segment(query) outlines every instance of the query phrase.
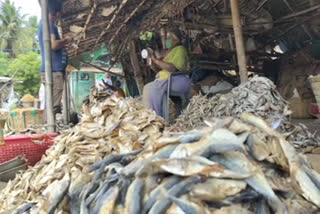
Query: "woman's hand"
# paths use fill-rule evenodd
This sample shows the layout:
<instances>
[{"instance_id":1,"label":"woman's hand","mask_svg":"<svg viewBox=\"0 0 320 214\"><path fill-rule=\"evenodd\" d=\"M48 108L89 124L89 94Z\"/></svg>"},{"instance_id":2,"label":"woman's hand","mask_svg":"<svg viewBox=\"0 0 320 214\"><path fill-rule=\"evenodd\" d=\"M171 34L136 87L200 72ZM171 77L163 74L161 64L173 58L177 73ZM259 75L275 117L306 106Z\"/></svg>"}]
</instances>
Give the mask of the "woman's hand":
<instances>
[{"instance_id":1,"label":"woman's hand","mask_svg":"<svg viewBox=\"0 0 320 214\"><path fill-rule=\"evenodd\" d=\"M159 66L160 66L160 65L162 62L162 60L160 60L153 54L152 56L151 54L151 59L153 63Z\"/></svg>"},{"instance_id":2,"label":"woman's hand","mask_svg":"<svg viewBox=\"0 0 320 214\"><path fill-rule=\"evenodd\" d=\"M154 56L151 57L151 58L154 64L155 64L161 68L162 69L167 70L171 72L175 72L177 70L175 66L173 64L164 62L164 61L158 59Z\"/></svg>"},{"instance_id":3,"label":"woman's hand","mask_svg":"<svg viewBox=\"0 0 320 214\"><path fill-rule=\"evenodd\" d=\"M151 59L155 64L157 60L158 60L154 54L152 56L151 54Z\"/></svg>"}]
</instances>

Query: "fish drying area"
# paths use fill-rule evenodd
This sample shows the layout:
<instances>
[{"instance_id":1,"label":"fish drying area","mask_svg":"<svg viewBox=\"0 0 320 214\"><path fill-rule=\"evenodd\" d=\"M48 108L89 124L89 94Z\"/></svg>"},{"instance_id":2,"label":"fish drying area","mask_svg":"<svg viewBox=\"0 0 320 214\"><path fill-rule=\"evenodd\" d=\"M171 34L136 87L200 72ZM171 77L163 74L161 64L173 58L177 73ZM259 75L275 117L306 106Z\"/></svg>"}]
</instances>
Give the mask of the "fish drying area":
<instances>
[{"instance_id":1,"label":"fish drying area","mask_svg":"<svg viewBox=\"0 0 320 214\"><path fill-rule=\"evenodd\" d=\"M47 126L40 126L45 131L41 139L25 133L30 139L24 144L43 149L43 156L31 160L28 155L20 155L0 166L0 178L6 177L5 182L0 182L0 214L315 214L320 213L320 145L320 119L314 119L320 116L320 4L315 1L301 0L232 0L228 1L212 0L147 0L134 1L122 0L65 0L62 4L63 11L58 29L65 34L72 34L74 38L67 51L72 63L84 66L88 66L118 77L125 82L127 91L107 90L88 83L84 89L89 92L80 105L78 123L67 125L63 114L58 124L53 122L49 128L60 127L56 133L46 132ZM172 27L181 31L181 42L188 50L188 72L175 73L192 79L191 96L170 96L172 71L167 79L160 80L150 66L151 57L143 58L142 53L165 49L168 41L162 38ZM161 117L147 106L143 98L144 86L153 81L164 81L167 90L161 103L165 116ZM95 58L94 49L101 47L108 49L108 68L88 62L89 57ZM115 62L121 64L121 74L112 71ZM85 81L93 73L86 73L81 80ZM9 142L6 137L2 148ZM64 97L68 102L68 92ZM47 109L49 115L54 113Z\"/></svg>"},{"instance_id":2,"label":"fish drying area","mask_svg":"<svg viewBox=\"0 0 320 214\"><path fill-rule=\"evenodd\" d=\"M138 99L124 99L93 89L83 107L84 114L80 123L71 129L63 132L55 139L55 143L46 153L39 163L19 174L0 193L0 212L26 210L32 213L49 213L53 212L72 213L186 213L189 209L194 213L258 213L263 209L273 213L316 213L320 204L319 174L312 168L313 164L306 159L306 153L319 149L319 141L311 132L291 123L288 117L290 113L287 102L279 95L274 84L266 78L254 77L245 84L235 88L231 92L210 98L195 96L175 124L169 125L152 111L146 110ZM241 96L247 97L247 102L239 103ZM263 96L255 96L263 91ZM248 113L243 113L241 109L246 109ZM193 120L194 115L200 120ZM199 112L199 104L203 109Z\"/></svg>"}]
</instances>

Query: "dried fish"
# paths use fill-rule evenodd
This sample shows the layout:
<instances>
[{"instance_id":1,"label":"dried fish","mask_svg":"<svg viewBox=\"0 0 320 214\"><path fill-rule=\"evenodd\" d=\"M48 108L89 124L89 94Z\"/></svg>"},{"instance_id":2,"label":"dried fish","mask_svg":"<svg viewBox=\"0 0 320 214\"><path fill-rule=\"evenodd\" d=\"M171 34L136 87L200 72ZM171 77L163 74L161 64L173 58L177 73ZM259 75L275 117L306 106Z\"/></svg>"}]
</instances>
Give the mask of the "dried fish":
<instances>
[{"instance_id":1,"label":"dried fish","mask_svg":"<svg viewBox=\"0 0 320 214\"><path fill-rule=\"evenodd\" d=\"M311 133L303 124L295 125L290 122L289 117L291 113L288 102L284 100L276 89L276 87L271 80L267 79L267 78L255 76L246 83L234 88L230 93L221 95L219 94L211 98L202 95L194 96L183 113L176 121L171 130L183 130L183 131L203 126L205 120L213 117L218 118L231 116L234 117L239 118L243 112L248 112L265 119L282 133L287 136L287 140L297 149L302 150L308 147L320 147L320 136L315 133ZM240 127L236 129L244 129Z\"/></svg>"},{"instance_id":2,"label":"dried fish","mask_svg":"<svg viewBox=\"0 0 320 214\"><path fill-rule=\"evenodd\" d=\"M172 201L179 206L182 211L186 214L205 214L206 212L206 208L202 205L204 204L197 204L192 202L188 200L186 200L180 199L170 195L171 194L165 193L164 195L170 200Z\"/></svg>"},{"instance_id":3,"label":"dried fish","mask_svg":"<svg viewBox=\"0 0 320 214\"><path fill-rule=\"evenodd\" d=\"M190 177L184 180L183 180L178 184L174 186L169 190L168 189L168 194L170 194L172 196L178 197L183 194L187 192L189 187L201 181L201 178L196 176L197 177ZM151 214L159 214L163 213L169 208L171 204L171 200L167 199L163 199L156 202L152 207L148 213Z\"/></svg>"},{"instance_id":4,"label":"dried fish","mask_svg":"<svg viewBox=\"0 0 320 214\"><path fill-rule=\"evenodd\" d=\"M260 213L267 214L276 213L280 214L291 213L315 213L320 207L320 175L312 169L306 158L287 141L285 136L274 129L268 121L248 113L234 117L205 119L207 127L185 132L163 132L166 123L152 112L144 110L135 100L125 100L93 91L84 105L85 112L82 122L57 138L55 144L37 165L18 175L0 194L0 213L13 213L20 210L28 210L32 213L78 213L82 214L97 213L134 213L138 214L191 213L207 214L212 213Z\"/></svg>"},{"instance_id":5,"label":"dried fish","mask_svg":"<svg viewBox=\"0 0 320 214\"><path fill-rule=\"evenodd\" d=\"M125 208L126 206L124 213L127 214L140 214L142 210L142 202L144 187L144 180L141 178L136 178L132 183L129 188L127 194Z\"/></svg>"},{"instance_id":6,"label":"dried fish","mask_svg":"<svg viewBox=\"0 0 320 214\"><path fill-rule=\"evenodd\" d=\"M93 214L106 213L113 213L113 212L115 208L116 202L119 192L119 187L117 186L113 186L115 187L111 188L107 191L100 197L97 205L97 209L93 211Z\"/></svg>"},{"instance_id":7,"label":"dried fish","mask_svg":"<svg viewBox=\"0 0 320 214\"><path fill-rule=\"evenodd\" d=\"M213 178L215 179L210 179L203 183L195 185L192 189L190 194L194 197L205 201L215 202L223 200L228 197L231 196L238 194L246 188L246 182L238 180L217 179Z\"/></svg>"},{"instance_id":8,"label":"dried fish","mask_svg":"<svg viewBox=\"0 0 320 214\"><path fill-rule=\"evenodd\" d=\"M146 144L156 141L162 134L165 122L162 118L157 117L155 113L144 109L143 105L134 99L124 100L93 89L84 104L83 109L85 110L82 116L82 121L76 126L68 130L64 131L55 139L55 143L46 153L46 155L36 166L17 176L12 185L8 185L0 194L0 214L8 210L13 210L22 205L27 201L38 201L39 207L45 207L49 206L53 209L58 208L41 199L42 197L39 193L56 183L65 176L63 170L64 168L71 177L69 190L62 196L61 200L68 197L69 194L73 213L86 212L77 205L82 201L78 196L80 191L87 186L86 183L94 179L88 171L92 164L100 160L106 159L109 154L114 154L127 153L141 148ZM131 162L135 154L127 156L119 161L126 162ZM131 138L131 132L138 136L145 136L145 139ZM48 191L50 196L54 196ZM149 131L151 126L152 132Z\"/></svg>"},{"instance_id":9,"label":"dried fish","mask_svg":"<svg viewBox=\"0 0 320 214\"><path fill-rule=\"evenodd\" d=\"M68 172L66 172L64 177L61 181L57 181L57 180L54 182L44 190L43 194L45 198L45 200L43 204L40 208L40 213L46 213L53 214L55 211L60 202L62 201L65 195L68 190L70 183L70 176Z\"/></svg>"},{"instance_id":10,"label":"dried fish","mask_svg":"<svg viewBox=\"0 0 320 214\"><path fill-rule=\"evenodd\" d=\"M288 104L280 95L276 90L276 87L270 79L256 76L246 83L234 88L230 93L209 98L200 95L193 97L188 107L178 119L174 127L187 128L195 128L203 124L204 119L215 117L224 117L229 116L238 117L241 113L246 112L253 113L258 116L271 120L272 122L287 116L291 113L288 109Z\"/></svg>"}]
</instances>

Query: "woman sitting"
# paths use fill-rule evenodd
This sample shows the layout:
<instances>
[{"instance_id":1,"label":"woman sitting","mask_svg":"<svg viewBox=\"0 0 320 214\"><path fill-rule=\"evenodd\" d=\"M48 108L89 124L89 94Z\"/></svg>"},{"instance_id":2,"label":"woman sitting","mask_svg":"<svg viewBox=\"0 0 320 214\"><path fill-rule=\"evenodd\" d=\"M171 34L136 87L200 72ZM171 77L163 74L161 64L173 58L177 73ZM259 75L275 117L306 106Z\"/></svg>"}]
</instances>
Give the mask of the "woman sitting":
<instances>
[{"instance_id":1,"label":"woman sitting","mask_svg":"<svg viewBox=\"0 0 320 214\"><path fill-rule=\"evenodd\" d=\"M186 70L188 65L188 56L187 49L181 45L181 41L179 35L180 32L177 30L172 30L167 33L166 44L168 50L163 57L156 57L154 54L152 57L152 61L160 70L156 76L156 80L144 86L143 96L144 102L147 108L154 110L159 116L164 117L163 105L162 104L163 98L166 94L168 89L168 80L170 73L177 72L182 72ZM171 92L187 94L189 92L191 85L191 79L186 75L180 75L178 76L173 76L171 79Z\"/></svg>"}]
</instances>

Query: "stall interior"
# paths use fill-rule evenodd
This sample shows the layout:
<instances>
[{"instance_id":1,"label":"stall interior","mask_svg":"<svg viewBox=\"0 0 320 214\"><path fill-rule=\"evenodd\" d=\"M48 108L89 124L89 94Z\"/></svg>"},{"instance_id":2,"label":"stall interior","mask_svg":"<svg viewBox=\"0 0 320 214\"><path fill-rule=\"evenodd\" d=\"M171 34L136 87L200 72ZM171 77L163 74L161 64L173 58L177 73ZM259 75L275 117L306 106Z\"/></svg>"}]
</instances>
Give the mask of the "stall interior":
<instances>
[{"instance_id":1,"label":"stall interior","mask_svg":"<svg viewBox=\"0 0 320 214\"><path fill-rule=\"evenodd\" d=\"M240 81L232 19L229 1L215 0L184 0L137 1L117 0L97 0L93 1L85 0L68 0L63 2L63 13L60 26L63 33L72 33L75 39L73 44L69 48L69 55L76 60L83 54L104 46L111 52L110 62L121 62L129 87L133 85L130 95L135 96L141 95L144 85L154 80L155 74L150 68L148 61L142 58L141 51L148 48L155 50L163 50L166 42L160 37L162 32L176 27L181 31L183 45L188 49L190 60L189 71L193 81L193 94L200 93L214 95L218 90L239 85ZM289 100L298 92L300 100L306 100L306 106L316 101L308 79L309 75L318 75L318 59L320 55L319 40L320 34L319 27L320 5L314 1L303 0L299 1L291 0L239 0L240 20L243 30L244 42L247 58L247 68L250 76L258 75L268 77L276 84L282 96ZM223 86L219 89L219 84Z\"/></svg>"}]
</instances>

